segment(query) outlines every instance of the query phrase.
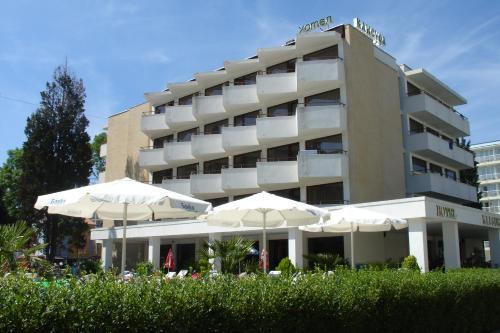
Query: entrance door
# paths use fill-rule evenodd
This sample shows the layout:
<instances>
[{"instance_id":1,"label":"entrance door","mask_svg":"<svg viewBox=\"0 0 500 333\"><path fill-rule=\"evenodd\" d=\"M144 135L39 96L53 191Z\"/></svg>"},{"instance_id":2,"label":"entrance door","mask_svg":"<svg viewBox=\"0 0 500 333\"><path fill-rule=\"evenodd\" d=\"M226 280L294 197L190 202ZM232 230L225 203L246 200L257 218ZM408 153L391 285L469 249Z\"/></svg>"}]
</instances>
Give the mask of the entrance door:
<instances>
[{"instance_id":1,"label":"entrance door","mask_svg":"<svg viewBox=\"0 0 500 333\"><path fill-rule=\"evenodd\" d=\"M288 240L286 239L282 239L278 240L269 240L269 268L271 269L275 269L276 267L282 259L288 256Z\"/></svg>"},{"instance_id":2,"label":"entrance door","mask_svg":"<svg viewBox=\"0 0 500 333\"><path fill-rule=\"evenodd\" d=\"M184 269L189 269L189 267L193 267L195 263L195 245L196 244L193 243L189 244L177 244L177 248L176 255L177 259L176 264L176 270L178 271Z\"/></svg>"},{"instance_id":3,"label":"entrance door","mask_svg":"<svg viewBox=\"0 0 500 333\"><path fill-rule=\"evenodd\" d=\"M344 240L343 236L333 236L335 237L330 237L308 238L308 255L321 254L335 254L344 259ZM314 268L314 264L309 259L309 268Z\"/></svg>"}]
</instances>

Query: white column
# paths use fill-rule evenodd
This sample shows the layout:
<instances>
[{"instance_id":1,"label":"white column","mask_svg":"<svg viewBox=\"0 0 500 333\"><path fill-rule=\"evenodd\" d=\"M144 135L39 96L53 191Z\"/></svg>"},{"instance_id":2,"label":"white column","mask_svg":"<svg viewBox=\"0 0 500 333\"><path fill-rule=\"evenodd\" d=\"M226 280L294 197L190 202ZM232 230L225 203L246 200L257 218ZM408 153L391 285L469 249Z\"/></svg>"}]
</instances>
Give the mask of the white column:
<instances>
[{"instance_id":1,"label":"white column","mask_svg":"<svg viewBox=\"0 0 500 333\"><path fill-rule=\"evenodd\" d=\"M410 255L415 256L420 267L422 272L428 272L429 270L428 260L427 237L427 230L425 221L411 221L408 226L409 240L409 249Z\"/></svg>"},{"instance_id":2,"label":"white column","mask_svg":"<svg viewBox=\"0 0 500 333\"><path fill-rule=\"evenodd\" d=\"M150 237L148 241L148 261L153 264L154 268L159 268L160 266L160 237Z\"/></svg>"},{"instance_id":3,"label":"white column","mask_svg":"<svg viewBox=\"0 0 500 333\"><path fill-rule=\"evenodd\" d=\"M102 265L103 268L106 272L111 266L112 268L112 260L113 246L113 242L111 239L107 239L102 241L102 249L101 253Z\"/></svg>"},{"instance_id":4,"label":"white column","mask_svg":"<svg viewBox=\"0 0 500 333\"><path fill-rule=\"evenodd\" d=\"M492 267L496 268L500 267L500 229L496 229L490 228L488 231L488 235L490 251L491 263Z\"/></svg>"},{"instance_id":5,"label":"white column","mask_svg":"<svg viewBox=\"0 0 500 333\"><path fill-rule=\"evenodd\" d=\"M221 270L221 263L219 258L214 258L216 259L210 259L209 263L211 264L213 269L218 271L219 273ZM222 239L222 234L220 233L209 233L209 242L215 241L216 240L221 241Z\"/></svg>"},{"instance_id":6,"label":"white column","mask_svg":"<svg viewBox=\"0 0 500 333\"><path fill-rule=\"evenodd\" d=\"M292 228L288 228L288 256L289 258L296 268L303 269L303 247L304 243L303 238L303 232L296 227Z\"/></svg>"},{"instance_id":7,"label":"white column","mask_svg":"<svg viewBox=\"0 0 500 333\"><path fill-rule=\"evenodd\" d=\"M461 267L460 258L459 238L458 227L458 223L453 221L448 221L446 222L442 222L443 249L444 251L444 264L446 269L453 269Z\"/></svg>"}]
</instances>

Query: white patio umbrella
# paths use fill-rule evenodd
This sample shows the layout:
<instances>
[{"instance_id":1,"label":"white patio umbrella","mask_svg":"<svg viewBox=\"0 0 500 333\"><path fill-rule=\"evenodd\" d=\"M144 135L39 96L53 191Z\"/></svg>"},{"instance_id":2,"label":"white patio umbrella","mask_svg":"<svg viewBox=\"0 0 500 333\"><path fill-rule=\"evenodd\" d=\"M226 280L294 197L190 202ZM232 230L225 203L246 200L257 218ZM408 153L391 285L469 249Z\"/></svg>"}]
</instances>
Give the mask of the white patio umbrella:
<instances>
[{"instance_id":1,"label":"white patio umbrella","mask_svg":"<svg viewBox=\"0 0 500 333\"><path fill-rule=\"evenodd\" d=\"M366 209L358 208L351 206L350 206L336 210L330 212L330 219L325 222L300 227L301 230L312 232L350 232L351 246L351 267L355 268L354 257L354 239L353 234L355 231L366 232L375 232L388 231L392 228L399 230L408 226L407 221L399 218L393 217Z\"/></svg>"},{"instance_id":2,"label":"white patio umbrella","mask_svg":"<svg viewBox=\"0 0 500 333\"><path fill-rule=\"evenodd\" d=\"M141 220L159 218L192 218L207 212L212 207L210 203L154 186L135 181L129 178L125 178L118 180L39 196L35 204L36 209L48 208L48 214L57 214L75 217L91 218L96 214L100 219L123 220L123 233L121 267L122 275L125 269L126 247L126 236L127 220Z\"/></svg>"},{"instance_id":3,"label":"white patio umbrella","mask_svg":"<svg viewBox=\"0 0 500 333\"><path fill-rule=\"evenodd\" d=\"M265 192L261 192L245 198L215 207L213 211L206 217L208 226L237 227L259 227L263 228L263 233L264 273L267 268L266 237L266 229L270 227L284 227L282 226L295 227L316 223L320 221L322 217L328 215L328 211L317 207L285 198Z\"/></svg>"}]
</instances>

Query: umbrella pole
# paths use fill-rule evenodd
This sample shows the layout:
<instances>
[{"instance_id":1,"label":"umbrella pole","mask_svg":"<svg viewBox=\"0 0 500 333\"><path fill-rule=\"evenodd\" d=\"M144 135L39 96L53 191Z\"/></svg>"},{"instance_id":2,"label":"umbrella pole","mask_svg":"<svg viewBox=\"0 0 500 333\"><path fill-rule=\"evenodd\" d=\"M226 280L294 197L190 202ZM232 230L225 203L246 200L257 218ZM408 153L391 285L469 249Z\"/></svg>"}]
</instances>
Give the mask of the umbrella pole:
<instances>
[{"instance_id":1,"label":"umbrella pole","mask_svg":"<svg viewBox=\"0 0 500 333\"><path fill-rule=\"evenodd\" d=\"M354 242L353 231L352 224L351 222L350 239L351 257L351 268L354 269L355 269L354 254Z\"/></svg>"},{"instance_id":2,"label":"umbrella pole","mask_svg":"<svg viewBox=\"0 0 500 333\"><path fill-rule=\"evenodd\" d=\"M126 239L127 219L127 209L129 204L125 203L123 209L123 225L122 244L121 263L121 273L122 277L124 275L126 259Z\"/></svg>"},{"instance_id":3,"label":"umbrella pole","mask_svg":"<svg viewBox=\"0 0 500 333\"><path fill-rule=\"evenodd\" d=\"M266 210L263 214L263 270L266 275L267 271L267 261L266 242L267 244L266 237L266 218L267 212Z\"/></svg>"}]
</instances>

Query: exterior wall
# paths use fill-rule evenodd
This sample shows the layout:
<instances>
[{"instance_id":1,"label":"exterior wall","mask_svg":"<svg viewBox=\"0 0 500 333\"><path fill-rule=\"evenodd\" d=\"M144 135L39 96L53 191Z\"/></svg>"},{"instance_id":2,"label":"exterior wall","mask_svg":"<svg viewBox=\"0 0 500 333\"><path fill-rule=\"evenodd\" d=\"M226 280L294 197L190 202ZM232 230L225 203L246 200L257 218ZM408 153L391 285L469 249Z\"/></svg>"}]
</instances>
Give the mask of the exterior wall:
<instances>
[{"instance_id":1,"label":"exterior wall","mask_svg":"<svg viewBox=\"0 0 500 333\"><path fill-rule=\"evenodd\" d=\"M149 139L141 130L141 120L143 112L148 112L151 108L150 103L144 103L133 107L126 111L110 117L108 120L106 169L105 180L107 182L125 177L129 177L139 180L147 180L147 173L139 168L138 161L138 154L141 147L145 147L149 145Z\"/></svg>"},{"instance_id":2,"label":"exterior wall","mask_svg":"<svg viewBox=\"0 0 500 333\"><path fill-rule=\"evenodd\" d=\"M350 191L350 202L354 203L399 198L404 197L405 193L403 147L398 79L398 74L396 70L378 61L374 56L374 48L370 39L351 26L346 26L344 50L345 73L348 111L347 112L348 139Z\"/></svg>"}]
</instances>

